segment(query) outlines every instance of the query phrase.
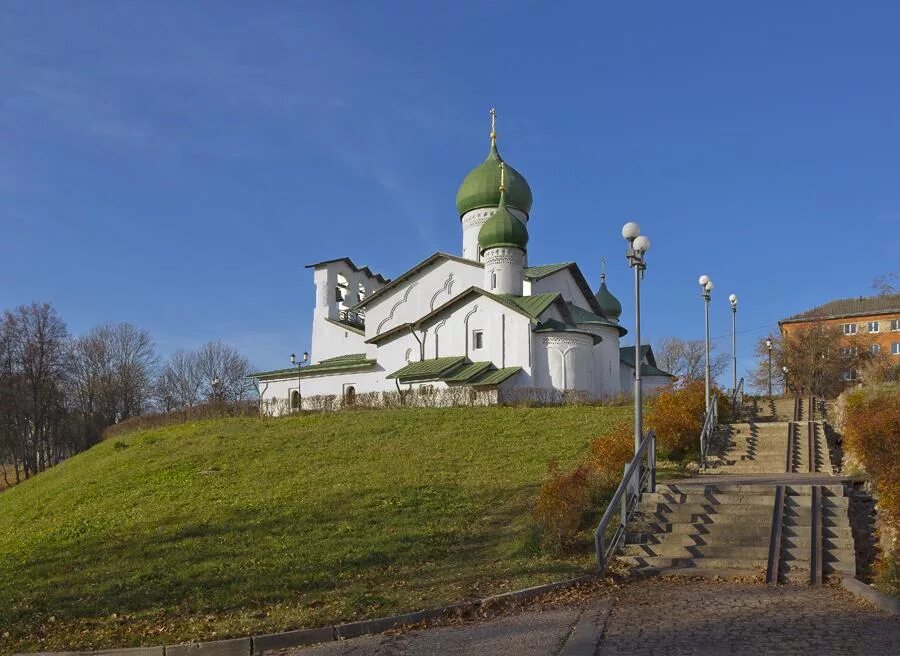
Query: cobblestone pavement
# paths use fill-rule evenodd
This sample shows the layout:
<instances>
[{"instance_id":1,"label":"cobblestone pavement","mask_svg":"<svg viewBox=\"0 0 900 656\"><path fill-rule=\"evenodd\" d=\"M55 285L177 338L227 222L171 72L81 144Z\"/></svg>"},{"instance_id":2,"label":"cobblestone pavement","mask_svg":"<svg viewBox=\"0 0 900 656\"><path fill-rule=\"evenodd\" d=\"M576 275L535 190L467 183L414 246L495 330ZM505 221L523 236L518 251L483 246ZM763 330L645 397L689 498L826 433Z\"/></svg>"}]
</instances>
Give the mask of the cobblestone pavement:
<instances>
[{"instance_id":1,"label":"cobblestone pavement","mask_svg":"<svg viewBox=\"0 0 900 656\"><path fill-rule=\"evenodd\" d=\"M598 652L599 656L628 655L703 655L814 654L821 656L860 654L900 654L900 618L880 612L842 589L832 587L786 586L770 587L759 584L667 579L647 579L622 587L613 594L614 602Z\"/></svg>"},{"instance_id":2,"label":"cobblestone pavement","mask_svg":"<svg viewBox=\"0 0 900 656\"><path fill-rule=\"evenodd\" d=\"M840 588L828 586L816 588L801 585L770 587L757 583L749 583L650 578L626 584L618 588L597 590L593 598L563 607L536 608L488 620L456 626L444 626L371 636L281 652L286 656L448 656L508 654L519 656L558 656L577 621L606 599L613 603L599 645L565 652L577 656L655 655L738 656L814 654L820 656L900 654L900 617L882 613Z\"/></svg>"}]
</instances>

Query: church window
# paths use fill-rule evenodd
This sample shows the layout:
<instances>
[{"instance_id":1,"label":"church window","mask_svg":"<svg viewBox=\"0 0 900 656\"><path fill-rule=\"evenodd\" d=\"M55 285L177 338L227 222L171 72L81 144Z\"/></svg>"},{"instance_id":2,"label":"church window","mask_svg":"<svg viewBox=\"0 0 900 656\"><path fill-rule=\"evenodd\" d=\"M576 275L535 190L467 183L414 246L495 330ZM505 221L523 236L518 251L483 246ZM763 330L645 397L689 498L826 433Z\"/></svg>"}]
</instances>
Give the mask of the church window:
<instances>
[{"instance_id":1,"label":"church window","mask_svg":"<svg viewBox=\"0 0 900 656\"><path fill-rule=\"evenodd\" d=\"M473 349L483 349L483 330L473 330L472 337Z\"/></svg>"},{"instance_id":2,"label":"church window","mask_svg":"<svg viewBox=\"0 0 900 656\"><path fill-rule=\"evenodd\" d=\"M491 274L491 288L492 290L496 288L497 284L497 276L496 271L492 271Z\"/></svg>"},{"instance_id":3,"label":"church window","mask_svg":"<svg viewBox=\"0 0 900 656\"><path fill-rule=\"evenodd\" d=\"M291 398L290 405L292 410L298 410L300 407L300 395L298 390L292 390L290 398Z\"/></svg>"},{"instance_id":4,"label":"church window","mask_svg":"<svg viewBox=\"0 0 900 656\"><path fill-rule=\"evenodd\" d=\"M344 394L344 400L347 405L354 405L356 396L356 391L354 385L349 385L345 387Z\"/></svg>"}]
</instances>

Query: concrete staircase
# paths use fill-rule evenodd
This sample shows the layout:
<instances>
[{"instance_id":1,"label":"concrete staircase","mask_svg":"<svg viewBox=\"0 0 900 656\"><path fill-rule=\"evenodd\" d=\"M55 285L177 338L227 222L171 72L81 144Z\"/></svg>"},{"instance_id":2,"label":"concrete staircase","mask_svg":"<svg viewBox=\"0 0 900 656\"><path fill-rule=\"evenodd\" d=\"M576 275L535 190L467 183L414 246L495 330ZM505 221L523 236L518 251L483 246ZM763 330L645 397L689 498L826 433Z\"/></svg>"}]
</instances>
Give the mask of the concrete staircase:
<instances>
[{"instance_id":1,"label":"concrete staircase","mask_svg":"<svg viewBox=\"0 0 900 656\"><path fill-rule=\"evenodd\" d=\"M738 576L760 576L765 574L775 492L772 486L712 485L658 485L656 493L643 495L626 534L622 562L641 569L646 573Z\"/></svg>"},{"instance_id":2,"label":"concrete staircase","mask_svg":"<svg viewBox=\"0 0 900 656\"><path fill-rule=\"evenodd\" d=\"M842 484L834 480L823 423L807 419L816 415L805 398L800 405L789 399L766 403L771 420L731 424L718 434L719 442L704 476L657 486L655 493L644 493L626 529L623 549L619 561L631 567L634 573L700 576L743 576L764 577L771 582L818 582L829 574L855 574L855 552L849 517L849 501Z\"/></svg>"},{"instance_id":3,"label":"concrete staircase","mask_svg":"<svg viewBox=\"0 0 900 656\"><path fill-rule=\"evenodd\" d=\"M629 524L620 561L644 574L733 577L742 576L765 577L773 538L773 525L777 484L703 484L683 483L657 486L656 493L644 494ZM786 485L778 547L778 581L810 581L810 562L813 556L812 485L800 484ZM841 484L822 486L823 495L821 500L823 574L855 573L855 556L848 512L848 501Z\"/></svg>"}]
</instances>

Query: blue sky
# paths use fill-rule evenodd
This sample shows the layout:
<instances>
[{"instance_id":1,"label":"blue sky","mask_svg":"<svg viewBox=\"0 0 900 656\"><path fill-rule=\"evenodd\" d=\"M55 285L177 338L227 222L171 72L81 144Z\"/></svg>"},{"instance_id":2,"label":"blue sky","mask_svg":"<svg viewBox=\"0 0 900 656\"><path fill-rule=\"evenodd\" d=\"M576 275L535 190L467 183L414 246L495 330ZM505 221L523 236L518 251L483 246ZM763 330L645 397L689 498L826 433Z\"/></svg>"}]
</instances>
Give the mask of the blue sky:
<instances>
[{"instance_id":1,"label":"blue sky","mask_svg":"<svg viewBox=\"0 0 900 656\"><path fill-rule=\"evenodd\" d=\"M653 242L644 288L644 336L702 337L702 305L696 280L704 272L715 280L712 336L730 334L729 292L740 296L740 368L749 366L751 344L785 316L833 298L871 293L872 278L900 267L900 83L897 3L540 3L42 2L9 0L0 4L0 309L37 300L52 302L76 334L104 321L127 321L149 329L163 354L219 337L238 346L261 369L286 365L288 353L308 349L314 288L306 263L345 255L392 278L436 250L459 253L462 238L453 200L462 177L488 154L488 108L497 106L500 152L529 179L534 195L528 256L532 264L576 260L596 288L602 255L609 259L609 284L625 303L625 324L631 326L631 284L619 230L625 220L637 220Z\"/></svg>"}]
</instances>

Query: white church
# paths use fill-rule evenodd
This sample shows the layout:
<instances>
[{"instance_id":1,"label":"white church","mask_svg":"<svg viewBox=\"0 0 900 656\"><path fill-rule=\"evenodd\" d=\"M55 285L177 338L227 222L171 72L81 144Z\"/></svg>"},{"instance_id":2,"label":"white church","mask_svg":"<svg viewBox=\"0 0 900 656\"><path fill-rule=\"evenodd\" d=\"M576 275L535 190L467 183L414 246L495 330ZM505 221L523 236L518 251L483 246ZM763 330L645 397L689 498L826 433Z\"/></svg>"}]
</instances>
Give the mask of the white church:
<instances>
[{"instance_id":1,"label":"white church","mask_svg":"<svg viewBox=\"0 0 900 656\"><path fill-rule=\"evenodd\" d=\"M533 265L528 258L528 230L533 194L524 177L499 156L492 112L489 156L465 177L455 197L462 230L462 256L437 252L391 281L346 257L311 263L315 287L311 353L289 368L253 374L264 410L272 415L303 409L331 409L353 403L454 404L482 404L524 400L559 401L566 398L602 399L632 393L635 362L634 347L620 347L620 339L628 332L619 323L622 307L606 286L605 273L595 294L575 262ZM644 390L650 392L671 382L673 376L657 368L651 348L644 346L639 357Z\"/></svg>"}]
</instances>

